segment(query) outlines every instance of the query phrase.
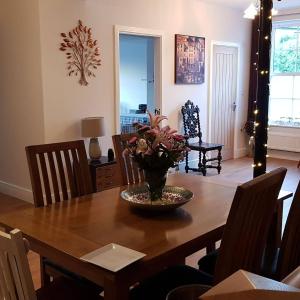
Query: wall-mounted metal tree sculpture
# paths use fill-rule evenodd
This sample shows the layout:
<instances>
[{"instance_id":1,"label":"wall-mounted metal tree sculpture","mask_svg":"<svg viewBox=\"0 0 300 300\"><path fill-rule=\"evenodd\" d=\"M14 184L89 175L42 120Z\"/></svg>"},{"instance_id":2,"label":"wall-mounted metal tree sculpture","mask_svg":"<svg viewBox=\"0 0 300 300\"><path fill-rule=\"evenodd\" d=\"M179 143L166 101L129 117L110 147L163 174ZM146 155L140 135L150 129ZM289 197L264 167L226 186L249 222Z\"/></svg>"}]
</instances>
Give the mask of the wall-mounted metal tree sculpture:
<instances>
[{"instance_id":1,"label":"wall-mounted metal tree sculpture","mask_svg":"<svg viewBox=\"0 0 300 300\"><path fill-rule=\"evenodd\" d=\"M97 40L93 40L92 37L91 29L83 25L81 20L79 20L78 25L72 30L67 33L61 33L61 37L63 38L63 41L60 45L60 50L65 52L67 60L68 60L67 65L68 75L71 76L71 75L80 76L79 83L82 85L88 86L87 77L95 77L94 70L96 70L101 64L99 49L97 46Z\"/></svg>"},{"instance_id":2,"label":"wall-mounted metal tree sculpture","mask_svg":"<svg viewBox=\"0 0 300 300\"><path fill-rule=\"evenodd\" d=\"M257 96L256 96L254 112L255 118L255 145L254 162L253 166L254 170L254 177L264 174L266 171L267 147L268 131L268 118L269 96L270 70L271 33L272 27L272 16L273 0L261 0L260 4L259 25L259 43L257 71Z\"/></svg>"}]
</instances>

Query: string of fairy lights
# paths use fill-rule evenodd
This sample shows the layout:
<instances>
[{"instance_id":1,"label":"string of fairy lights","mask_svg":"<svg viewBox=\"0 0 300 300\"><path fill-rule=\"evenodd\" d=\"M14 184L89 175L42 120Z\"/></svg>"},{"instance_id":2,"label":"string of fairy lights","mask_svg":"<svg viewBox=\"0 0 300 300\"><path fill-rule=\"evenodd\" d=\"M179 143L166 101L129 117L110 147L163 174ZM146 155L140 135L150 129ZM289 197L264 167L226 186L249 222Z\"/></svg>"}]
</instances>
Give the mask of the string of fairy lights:
<instances>
[{"instance_id":1,"label":"string of fairy lights","mask_svg":"<svg viewBox=\"0 0 300 300\"><path fill-rule=\"evenodd\" d=\"M269 88L270 80L269 81L270 66L271 30L272 23L273 1L271 0L261 0L260 3L258 19L259 17L258 34L258 50L256 53L256 60L253 64L256 72L256 91L253 103L253 115L254 119L253 126L253 135L251 138L255 140L255 146L254 161L252 165L254 177L258 176L266 172L266 158L268 157L267 150L267 139L269 127L268 126L268 104Z\"/></svg>"}]
</instances>

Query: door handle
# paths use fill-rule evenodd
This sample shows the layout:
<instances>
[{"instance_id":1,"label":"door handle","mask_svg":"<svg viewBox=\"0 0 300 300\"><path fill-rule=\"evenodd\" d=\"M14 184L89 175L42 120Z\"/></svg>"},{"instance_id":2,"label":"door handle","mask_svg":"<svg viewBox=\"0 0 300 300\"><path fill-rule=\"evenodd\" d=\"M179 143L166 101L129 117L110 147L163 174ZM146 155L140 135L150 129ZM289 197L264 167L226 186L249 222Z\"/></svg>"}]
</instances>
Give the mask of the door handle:
<instances>
[{"instance_id":1,"label":"door handle","mask_svg":"<svg viewBox=\"0 0 300 300\"><path fill-rule=\"evenodd\" d=\"M236 102L233 102L232 107L232 109L235 113L237 106Z\"/></svg>"}]
</instances>

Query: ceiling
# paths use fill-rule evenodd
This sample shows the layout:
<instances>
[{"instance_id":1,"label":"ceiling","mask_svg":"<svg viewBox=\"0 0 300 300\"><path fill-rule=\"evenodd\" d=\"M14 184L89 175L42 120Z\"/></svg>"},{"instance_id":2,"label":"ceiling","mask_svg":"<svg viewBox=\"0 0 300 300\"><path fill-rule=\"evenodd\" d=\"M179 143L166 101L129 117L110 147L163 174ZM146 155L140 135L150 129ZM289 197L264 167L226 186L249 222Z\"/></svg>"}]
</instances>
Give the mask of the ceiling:
<instances>
[{"instance_id":1,"label":"ceiling","mask_svg":"<svg viewBox=\"0 0 300 300\"><path fill-rule=\"evenodd\" d=\"M251 3L251 2L256 3L256 0L203 0L206 2L215 3L232 7L242 10L246 9ZM300 0L283 0L279 1L275 0L273 1L275 9L289 9L300 8Z\"/></svg>"}]
</instances>

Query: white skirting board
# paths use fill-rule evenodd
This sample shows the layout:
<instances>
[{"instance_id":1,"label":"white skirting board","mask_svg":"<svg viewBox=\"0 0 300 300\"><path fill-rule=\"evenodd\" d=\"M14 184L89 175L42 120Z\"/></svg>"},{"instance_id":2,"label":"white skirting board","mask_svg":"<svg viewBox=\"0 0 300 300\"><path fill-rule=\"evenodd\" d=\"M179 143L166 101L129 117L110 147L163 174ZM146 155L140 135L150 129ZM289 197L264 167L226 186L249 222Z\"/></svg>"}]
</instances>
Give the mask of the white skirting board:
<instances>
[{"instance_id":1,"label":"white skirting board","mask_svg":"<svg viewBox=\"0 0 300 300\"><path fill-rule=\"evenodd\" d=\"M294 152L278 150L268 149L268 153L269 157L274 158L289 160L298 161L300 160L300 153L298 152Z\"/></svg>"},{"instance_id":2,"label":"white skirting board","mask_svg":"<svg viewBox=\"0 0 300 300\"><path fill-rule=\"evenodd\" d=\"M23 200L30 203L33 203L33 198L32 191L23 187L19 186L9 183L2 181L0 181L0 192L4 194Z\"/></svg>"},{"instance_id":3,"label":"white skirting board","mask_svg":"<svg viewBox=\"0 0 300 300\"><path fill-rule=\"evenodd\" d=\"M271 127L268 136L268 148L271 149L287 151L294 152L300 152L300 128L287 128Z\"/></svg>"},{"instance_id":4,"label":"white skirting board","mask_svg":"<svg viewBox=\"0 0 300 300\"><path fill-rule=\"evenodd\" d=\"M234 159L239 158L241 158L247 156L248 153L248 149L245 147L241 148L238 148L234 150Z\"/></svg>"}]
</instances>

